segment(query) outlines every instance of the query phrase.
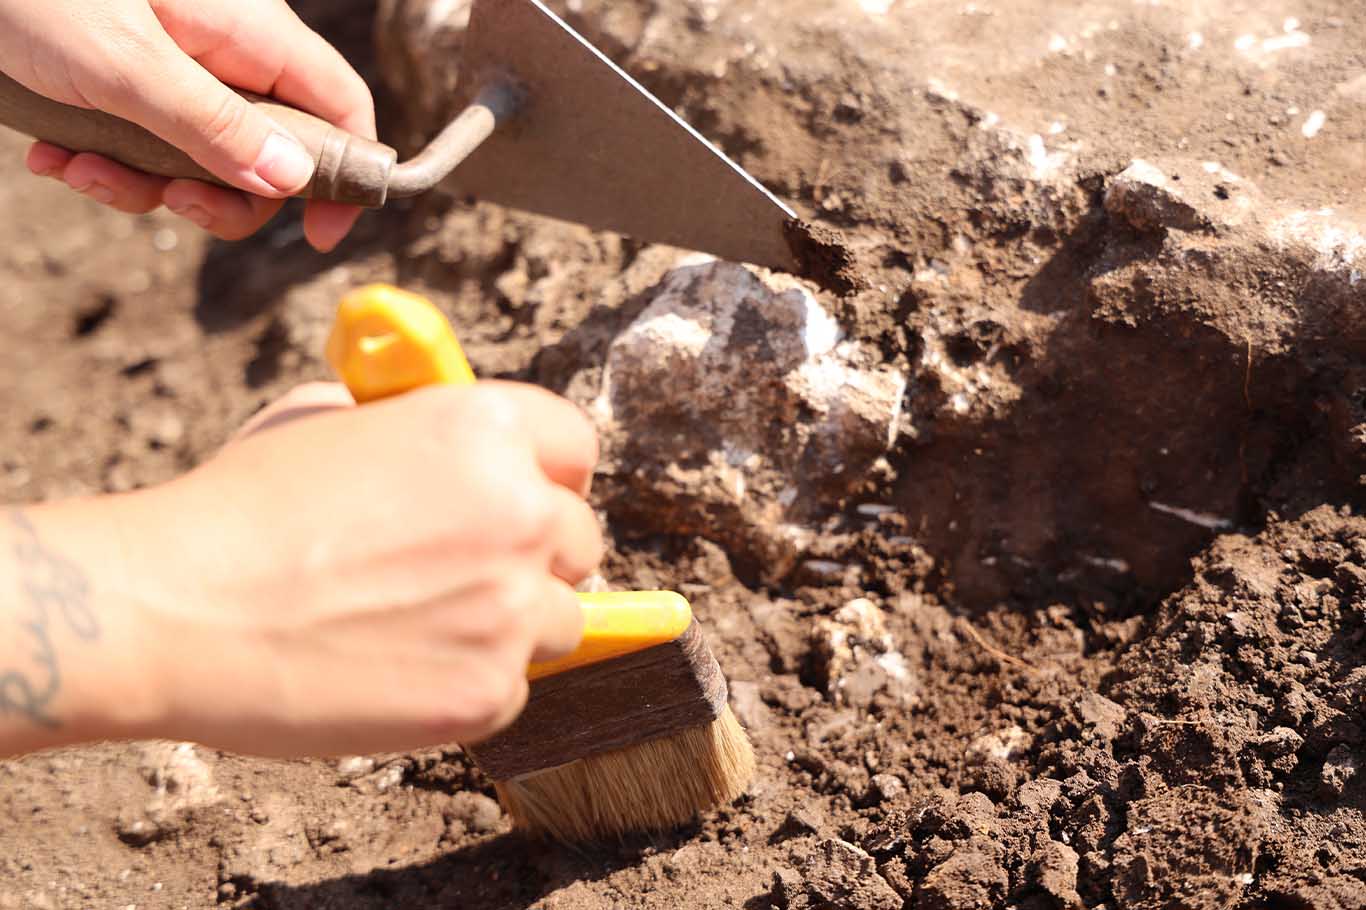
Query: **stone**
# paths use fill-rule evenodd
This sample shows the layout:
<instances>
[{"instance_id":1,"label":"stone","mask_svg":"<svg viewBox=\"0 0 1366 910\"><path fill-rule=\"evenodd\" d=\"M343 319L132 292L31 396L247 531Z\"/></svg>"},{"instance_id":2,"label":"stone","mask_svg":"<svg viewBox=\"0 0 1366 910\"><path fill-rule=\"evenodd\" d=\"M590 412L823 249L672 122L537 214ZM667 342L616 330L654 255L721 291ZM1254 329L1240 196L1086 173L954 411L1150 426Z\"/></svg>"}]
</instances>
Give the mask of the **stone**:
<instances>
[{"instance_id":1,"label":"stone","mask_svg":"<svg viewBox=\"0 0 1366 910\"><path fill-rule=\"evenodd\" d=\"M339 760L337 767L338 772L344 780L348 780L364 776L373 772L375 765L374 759L368 757L350 756Z\"/></svg>"},{"instance_id":2,"label":"stone","mask_svg":"<svg viewBox=\"0 0 1366 910\"><path fill-rule=\"evenodd\" d=\"M756 568L761 577L777 581L792 571L821 523L862 480L896 439L906 385L905 374L879 363L879 353L844 338L840 326L805 285L796 279L696 256L668 272L646 295L646 308L610 344L598 394L590 409L600 428L604 449L598 484L608 509L640 533L695 534L722 545L733 559Z\"/></svg>"},{"instance_id":3,"label":"stone","mask_svg":"<svg viewBox=\"0 0 1366 910\"><path fill-rule=\"evenodd\" d=\"M782 906L795 910L901 910L904 901L879 873L872 857L858 847L845 841L833 838L822 841L797 860L795 876L775 876L775 894Z\"/></svg>"},{"instance_id":4,"label":"stone","mask_svg":"<svg viewBox=\"0 0 1366 910\"><path fill-rule=\"evenodd\" d=\"M1350 747L1345 745L1338 745L1329 752L1321 772L1319 787L1321 794L1329 798L1341 797L1349 782L1356 776L1361 764Z\"/></svg>"},{"instance_id":5,"label":"stone","mask_svg":"<svg viewBox=\"0 0 1366 910\"><path fill-rule=\"evenodd\" d=\"M356 783L363 789L382 794L401 785L407 769L404 761L394 761L380 767L371 773L357 779Z\"/></svg>"},{"instance_id":6,"label":"stone","mask_svg":"<svg viewBox=\"0 0 1366 910\"><path fill-rule=\"evenodd\" d=\"M904 706L913 706L920 701L920 684L887 628L883 611L866 598L858 598L847 603L832 616L818 620L811 631L811 655L816 674L826 694L835 704L866 709L877 694L886 692Z\"/></svg>"},{"instance_id":7,"label":"stone","mask_svg":"<svg viewBox=\"0 0 1366 910\"><path fill-rule=\"evenodd\" d=\"M126 809L116 818L115 831L121 840L133 846L144 846L183 829L198 811L222 803L223 797L215 783L212 769L198 754L194 746L187 743L156 743L142 745L139 756L139 770L151 790L146 803Z\"/></svg>"},{"instance_id":8,"label":"stone","mask_svg":"<svg viewBox=\"0 0 1366 910\"><path fill-rule=\"evenodd\" d=\"M1110 183L1105 196L1105 209L1112 215L1126 221L1137 230L1147 232L1171 229L1183 232L1212 231L1234 227L1248 221L1257 206L1260 195L1253 185L1216 164L1175 159L1153 161L1135 160Z\"/></svg>"},{"instance_id":9,"label":"stone","mask_svg":"<svg viewBox=\"0 0 1366 910\"><path fill-rule=\"evenodd\" d=\"M887 773L873 775L870 782L869 795L876 803L883 804L895 803L906 796L907 790L905 783L895 775Z\"/></svg>"},{"instance_id":10,"label":"stone","mask_svg":"<svg viewBox=\"0 0 1366 910\"><path fill-rule=\"evenodd\" d=\"M466 792L453 793L450 806L443 814L448 822L457 821L462 822L467 830L476 834L486 834L497 830L502 823L503 815L502 809L496 801L480 793Z\"/></svg>"},{"instance_id":11,"label":"stone","mask_svg":"<svg viewBox=\"0 0 1366 910\"><path fill-rule=\"evenodd\" d=\"M1013 725L978 737L969 744L967 751L968 757L980 760L992 760L1004 762L1010 762L1026 752L1031 747L1032 739L1019 725Z\"/></svg>"}]
</instances>

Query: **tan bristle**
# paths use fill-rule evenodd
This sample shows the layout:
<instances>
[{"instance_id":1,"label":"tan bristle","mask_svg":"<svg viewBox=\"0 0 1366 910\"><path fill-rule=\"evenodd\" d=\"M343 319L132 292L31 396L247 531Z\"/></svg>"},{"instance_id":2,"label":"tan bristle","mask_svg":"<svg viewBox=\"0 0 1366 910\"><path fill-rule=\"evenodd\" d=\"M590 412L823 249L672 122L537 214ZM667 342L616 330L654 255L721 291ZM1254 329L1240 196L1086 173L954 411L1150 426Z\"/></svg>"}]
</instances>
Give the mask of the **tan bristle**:
<instances>
[{"instance_id":1,"label":"tan bristle","mask_svg":"<svg viewBox=\"0 0 1366 910\"><path fill-rule=\"evenodd\" d=\"M609 839L632 833L668 830L692 819L700 812L731 802L744 792L755 772L755 759L750 740L728 706L714 722L667 736L590 757L515 780L495 782L499 797L518 829L567 842Z\"/></svg>"}]
</instances>

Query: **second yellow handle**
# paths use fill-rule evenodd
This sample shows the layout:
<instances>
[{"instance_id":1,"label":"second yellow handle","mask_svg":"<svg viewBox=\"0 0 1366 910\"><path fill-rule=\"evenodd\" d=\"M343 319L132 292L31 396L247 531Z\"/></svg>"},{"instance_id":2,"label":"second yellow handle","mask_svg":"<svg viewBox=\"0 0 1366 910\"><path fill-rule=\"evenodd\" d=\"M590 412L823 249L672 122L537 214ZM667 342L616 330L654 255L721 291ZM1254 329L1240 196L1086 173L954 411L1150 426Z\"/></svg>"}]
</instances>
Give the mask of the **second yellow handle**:
<instances>
[{"instance_id":1,"label":"second yellow handle","mask_svg":"<svg viewBox=\"0 0 1366 910\"><path fill-rule=\"evenodd\" d=\"M461 385L476 382L474 374L448 320L430 301L419 295L386 285L372 285L353 292L342 301L326 348L329 363L360 404L395 396L425 386L443 384ZM531 666L527 676L533 680L633 653L679 638L693 621L691 607L683 596L670 592L627 592L578 595L585 614L585 635L577 651L563 659Z\"/></svg>"}]
</instances>

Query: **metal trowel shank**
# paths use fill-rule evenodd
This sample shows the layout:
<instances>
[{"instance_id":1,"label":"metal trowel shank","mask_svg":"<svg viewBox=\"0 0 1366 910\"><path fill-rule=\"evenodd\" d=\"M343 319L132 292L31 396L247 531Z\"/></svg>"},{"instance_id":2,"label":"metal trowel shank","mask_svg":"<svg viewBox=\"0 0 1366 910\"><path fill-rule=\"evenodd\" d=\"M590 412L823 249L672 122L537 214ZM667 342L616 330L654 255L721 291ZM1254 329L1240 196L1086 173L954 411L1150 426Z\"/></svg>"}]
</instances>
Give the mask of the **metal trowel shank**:
<instances>
[{"instance_id":1,"label":"metal trowel shank","mask_svg":"<svg viewBox=\"0 0 1366 910\"><path fill-rule=\"evenodd\" d=\"M400 164L393 148L349 133L317 117L270 98L241 93L300 142L316 163L312 180L298 195L366 207L381 207L388 199L416 195L451 177L461 192L498 203L636 237L799 273L819 261L820 245L796 230L796 255L784 235L794 214L536 0L474 0L461 73L464 111L417 158ZM137 125L104 112L65 105L36 93L0 72L0 123L73 152L94 152L150 174L223 183L177 147Z\"/></svg>"}]
</instances>

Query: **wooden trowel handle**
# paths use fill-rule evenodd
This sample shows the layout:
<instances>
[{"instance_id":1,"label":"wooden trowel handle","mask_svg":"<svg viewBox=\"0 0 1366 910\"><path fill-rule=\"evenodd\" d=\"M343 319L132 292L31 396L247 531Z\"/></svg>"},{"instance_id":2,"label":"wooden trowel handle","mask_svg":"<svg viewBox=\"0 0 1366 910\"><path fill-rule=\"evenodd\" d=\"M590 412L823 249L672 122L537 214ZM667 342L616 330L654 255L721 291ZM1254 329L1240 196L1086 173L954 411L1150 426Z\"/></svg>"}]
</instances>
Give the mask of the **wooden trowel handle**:
<instances>
[{"instance_id":1,"label":"wooden trowel handle","mask_svg":"<svg viewBox=\"0 0 1366 910\"><path fill-rule=\"evenodd\" d=\"M94 152L144 172L168 178L189 178L224 185L178 149L139 126L106 113L64 105L33 92L0 73L0 124L74 152ZM241 93L309 149L317 165L314 180L298 195L373 208L384 205L398 154L386 145L357 137L307 113L275 101Z\"/></svg>"}]
</instances>

